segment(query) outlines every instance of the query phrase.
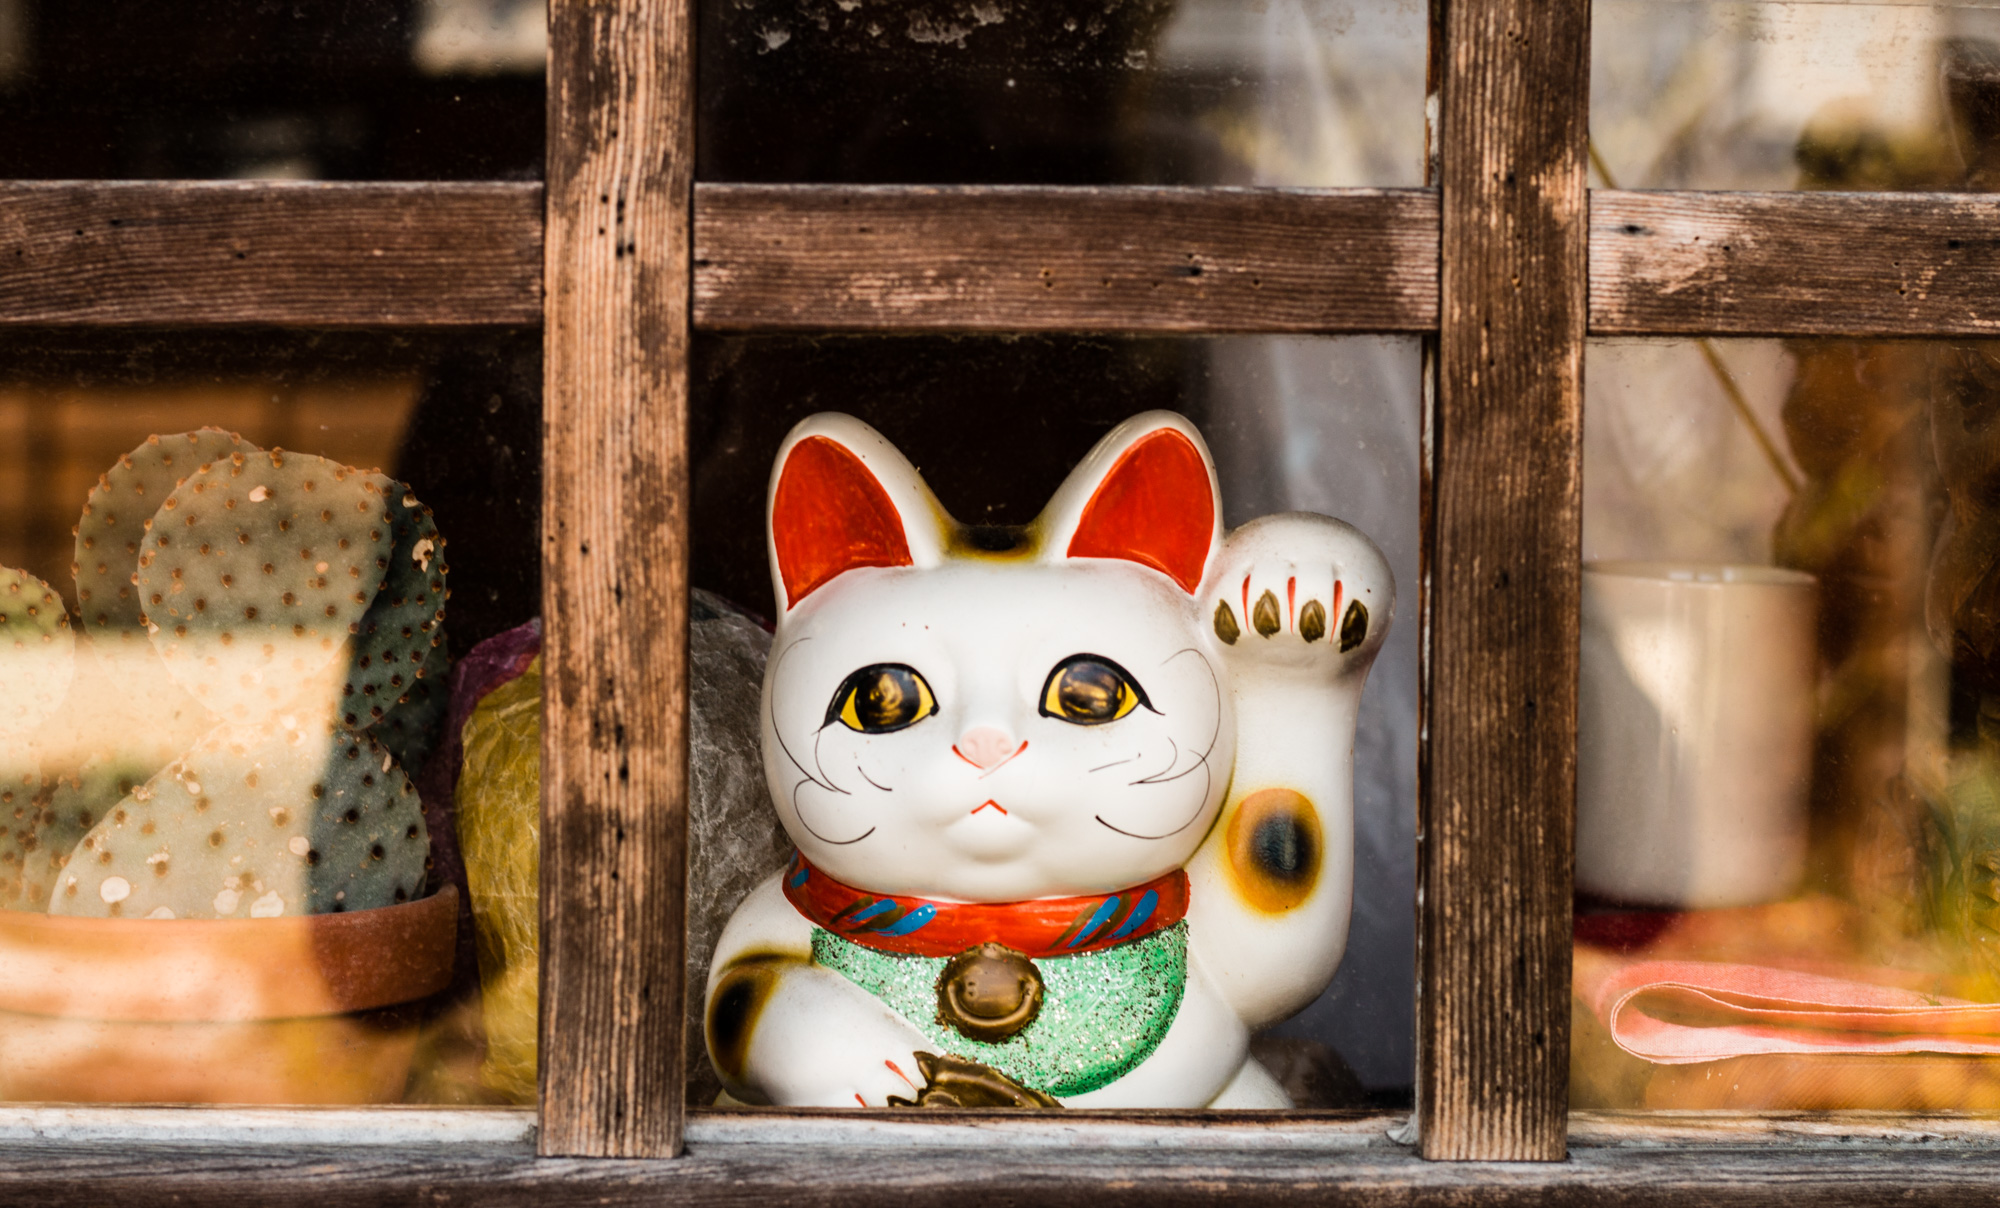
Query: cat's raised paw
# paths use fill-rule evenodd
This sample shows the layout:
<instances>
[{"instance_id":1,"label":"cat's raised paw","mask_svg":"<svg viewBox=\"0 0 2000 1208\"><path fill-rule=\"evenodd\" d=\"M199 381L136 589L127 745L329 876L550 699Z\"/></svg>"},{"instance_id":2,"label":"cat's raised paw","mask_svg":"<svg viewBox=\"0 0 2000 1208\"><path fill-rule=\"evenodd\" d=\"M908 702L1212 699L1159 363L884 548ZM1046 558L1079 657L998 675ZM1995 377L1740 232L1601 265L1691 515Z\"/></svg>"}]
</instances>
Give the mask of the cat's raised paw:
<instances>
[{"instance_id":1,"label":"cat's raised paw","mask_svg":"<svg viewBox=\"0 0 2000 1208\"><path fill-rule=\"evenodd\" d=\"M1382 555L1364 535L1340 521L1314 515L1288 514L1256 520L1232 533L1208 587L1210 622L1232 661L1243 659L1307 666L1329 666L1347 662L1339 656L1372 652L1379 645L1393 611L1393 583Z\"/></svg>"}]
</instances>

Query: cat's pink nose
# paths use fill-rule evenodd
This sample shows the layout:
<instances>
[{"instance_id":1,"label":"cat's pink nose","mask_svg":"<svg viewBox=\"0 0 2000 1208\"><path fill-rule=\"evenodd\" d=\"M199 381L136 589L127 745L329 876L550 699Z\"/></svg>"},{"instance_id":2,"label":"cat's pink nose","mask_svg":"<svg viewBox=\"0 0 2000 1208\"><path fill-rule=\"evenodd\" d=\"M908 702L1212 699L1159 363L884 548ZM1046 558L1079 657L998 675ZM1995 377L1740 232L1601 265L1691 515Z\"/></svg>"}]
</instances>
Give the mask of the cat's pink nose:
<instances>
[{"instance_id":1,"label":"cat's pink nose","mask_svg":"<svg viewBox=\"0 0 2000 1208\"><path fill-rule=\"evenodd\" d=\"M968 730L958 741L954 749L968 762L985 771L996 767L1017 752L1016 743L1009 734L995 727L983 726Z\"/></svg>"}]
</instances>

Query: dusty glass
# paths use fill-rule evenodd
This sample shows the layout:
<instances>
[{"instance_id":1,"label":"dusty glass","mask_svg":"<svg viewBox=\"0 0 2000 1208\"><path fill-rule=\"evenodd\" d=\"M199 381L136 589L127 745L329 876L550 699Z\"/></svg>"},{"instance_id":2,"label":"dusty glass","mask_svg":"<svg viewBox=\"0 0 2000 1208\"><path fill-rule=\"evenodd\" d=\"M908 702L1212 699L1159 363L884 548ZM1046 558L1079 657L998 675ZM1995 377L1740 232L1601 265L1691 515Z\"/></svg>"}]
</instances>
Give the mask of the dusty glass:
<instances>
[{"instance_id":1,"label":"dusty glass","mask_svg":"<svg viewBox=\"0 0 2000 1208\"><path fill-rule=\"evenodd\" d=\"M1573 1105L1578 1107L1985 1110L2000 1102L1992 1061L2000 1043L2000 788L1993 667L2000 526L1992 509L2000 353L1986 343L1807 340L1593 343L1587 368Z\"/></svg>"},{"instance_id":2,"label":"dusty glass","mask_svg":"<svg viewBox=\"0 0 2000 1208\"><path fill-rule=\"evenodd\" d=\"M506 949L482 941L514 903L487 891L534 858L532 789L510 823L531 841L494 854L495 803L457 808L462 733L501 644L516 665L537 607L539 339L531 332L457 337L38 333L9 336L0 393L0 947L0 1099L38 1102L493 1103L523 1098L495 1067Z\"/></svg>"},{"instance_id":3,"label":"dusty glass","mask_svg":"<svg viewBox=\"0 0 2000 1208\"><path fill-rule=\"evenodd\" d=\"M1591 133L1595 184L1638 189L1984 190L1991 173L2000 104L2000 10L1988 4L1867 3L1844 0L1756 3L1697 0L1595 0L1592 9Z\"/></svg>"},{"instance_id":4,"label":"dusty glass","mask_svg":"<svg viewBox=\"0 0 2000 1208\"><path fill-rule=\"evenodd\" d=\"M1413 0L1121 0L1112 3L938 2L887 4L874 0L701 0L699 39L700 73L699 177L719 181L846 183L1225 184L1308 186L1414 186L1422 183L1426 8Z\"/></svg>"},{"instance_id":5,"label":"dusty glass","mask_svg":"<svg viewBox=\"0 0 2000 1208\"><path fill-rule=\"evenodd\" d=\"M133 0L0 0L0 152L10 177L25 179L288 179L387 180L534 179L541 175L546 19L542 0L353 0L338 4L281 5L239 0L168 6Z\"/></svg>"}]
</instances>

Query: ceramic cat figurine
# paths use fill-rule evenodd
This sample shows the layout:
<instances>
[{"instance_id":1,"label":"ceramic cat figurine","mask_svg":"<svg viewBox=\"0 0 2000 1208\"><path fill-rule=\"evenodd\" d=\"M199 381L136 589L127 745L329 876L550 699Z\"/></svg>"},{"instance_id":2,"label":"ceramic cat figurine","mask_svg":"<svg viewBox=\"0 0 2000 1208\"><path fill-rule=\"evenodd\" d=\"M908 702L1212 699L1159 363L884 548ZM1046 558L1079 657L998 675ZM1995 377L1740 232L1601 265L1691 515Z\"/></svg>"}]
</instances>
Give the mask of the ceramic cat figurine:
<instances>
[{"instance_id":1,"label":"ceramic cat figurine","mask_svg":"<svg viewBox=\"0 0 2000 1208\"><path fill-rule=\"evenodd\" d=\"M763 752L773 800L799 855L742 903L720 937L706 992L708 1049L731 1095L746 1102L816 1106L1287 1107L1284 1091L1246 1053L1251 1032L1307 1006L1331 980L1344 948L1352 888L1352 745L1363 681L1393 615L1393 580L1378 548L1346 523L1306 513L1265 517L1224 536L1214 467L1198 431L1179 415L1154 411L1114 429L1076 468L1035 523L1018 530L956 524L895 447L855 418L825 413L802 421L779 450L768 501L769 549L780 612L763 689Z\"/></svg>"}]
</instances>

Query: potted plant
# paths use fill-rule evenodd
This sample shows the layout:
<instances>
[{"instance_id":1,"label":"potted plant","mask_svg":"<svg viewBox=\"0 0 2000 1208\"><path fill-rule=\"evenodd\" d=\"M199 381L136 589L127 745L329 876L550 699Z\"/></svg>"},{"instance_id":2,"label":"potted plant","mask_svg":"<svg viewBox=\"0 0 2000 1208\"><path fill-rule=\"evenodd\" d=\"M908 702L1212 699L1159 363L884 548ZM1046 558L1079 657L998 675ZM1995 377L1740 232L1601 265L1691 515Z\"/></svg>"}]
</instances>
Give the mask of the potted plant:
<instances>
[{"instance_id":1,"label":"potted plant","mask_svg":"<svg viewBox=\"0 0 2000 1208\"><path fill-rule=\"evenodd\" d=\"M23 571L0 569L0 932L0 1099L348 1103L400 1099L416 1041L416 1003L450 982L457 915L455 890L426 895L430 835L404 764L421 758L442 697L445 566L433 517L404 484L321 457L259 448L228 432L209 429L148 439L98 480L76 528L76 621L52 587Z\"/></svg>"}]
</instances>

